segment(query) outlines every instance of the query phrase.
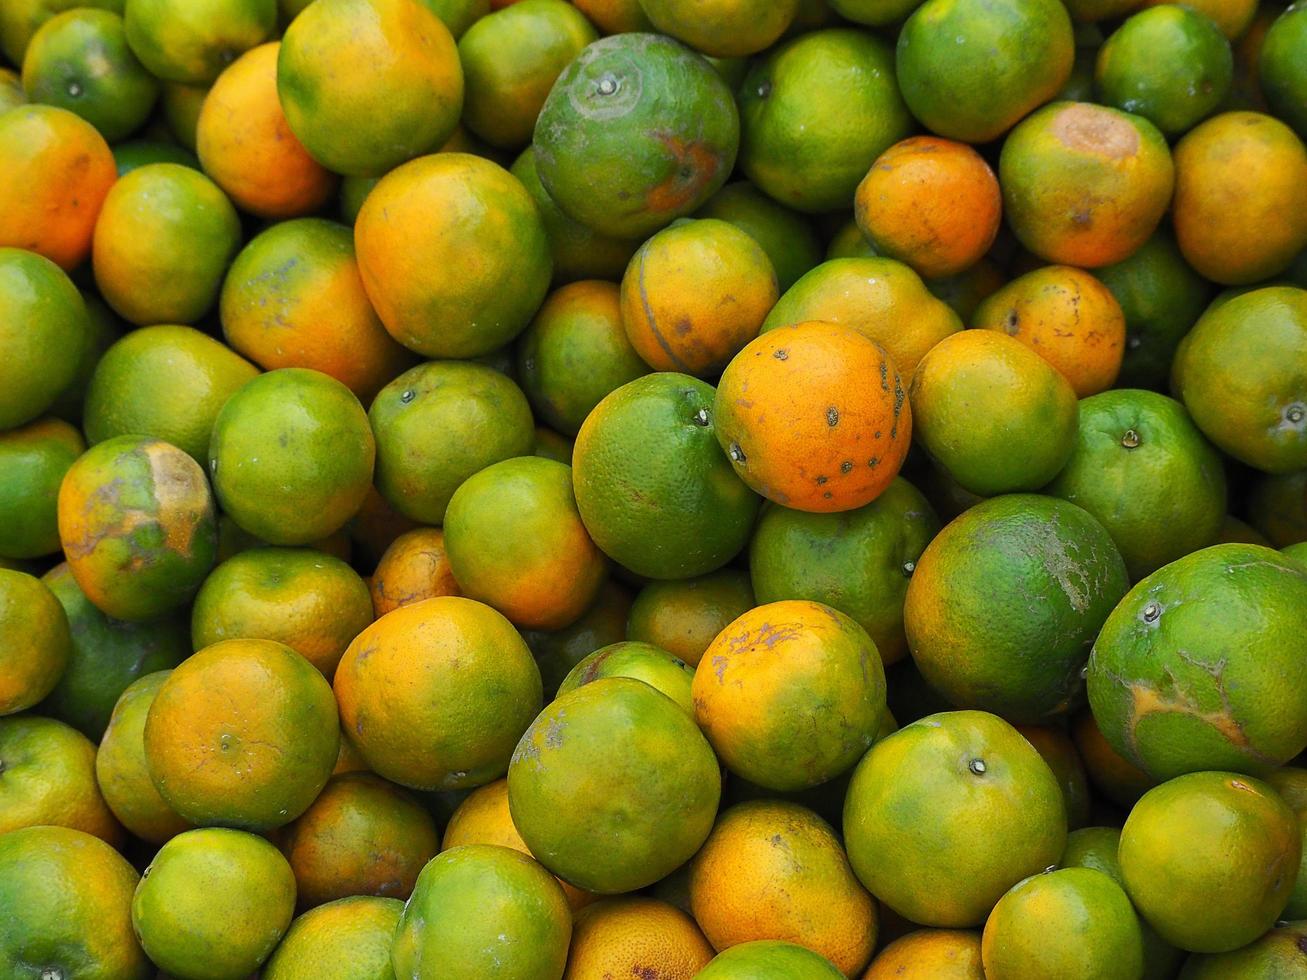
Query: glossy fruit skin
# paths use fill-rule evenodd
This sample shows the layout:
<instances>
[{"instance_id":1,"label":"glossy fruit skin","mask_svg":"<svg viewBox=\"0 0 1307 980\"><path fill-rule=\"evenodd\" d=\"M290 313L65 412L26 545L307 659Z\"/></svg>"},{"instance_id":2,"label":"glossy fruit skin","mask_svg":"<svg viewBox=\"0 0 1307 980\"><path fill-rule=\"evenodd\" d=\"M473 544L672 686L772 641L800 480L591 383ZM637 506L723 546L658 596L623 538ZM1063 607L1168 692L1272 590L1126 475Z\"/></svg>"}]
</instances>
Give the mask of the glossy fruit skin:
<instances>
[{"instance_id":1,"label":"glossy fruit skin","mask_svg":"<svg viewBox=\"0 0 1307 980\"><path fill-rule=\"evenodd\" d=\"M104 298L117 313L136 325L187 324L197 321L215 304L226 268L240 245L240 222L235 209L221 189L206 176L188 167L170 163L144 165L119 180L108 194L95 230L93 262L96 282Z\"/></svg>"},{"instance_id":2,"label":"glossy fruit skin","mask_svg":"<svg viewBox=\"0 0 1307 980\"><path fill-rule=\"evenodd\" d=\"M392 964L397 976L438 976L458 980L472 980L492 974L524 980L552 980L562 975L571 934L571 915L561 888L539 864L517 851L493 845L467 845L441 853L423 869L413 895L400 918L392 949ZM487 907L499 910L497 916L486 916Z\"/></svg>"},{"instance_id":3,"label":"glossy fruit skin","mask_svg":"<svg viewBox=\"0 0 1307 980\"><path fill-rule=\"evenodd\" d=\"M299 916L291 924L282 941L263 967L262 976L268 980L349 980L355 976L388 980L393 976L390 960L391 939L403 911L403 903L397 899L368 896L352 896L322 905Z\"/></svg>"},{"instance_id":4,"label":"glossy fruit skin","mask_svg":"<svg viewBox=\"0 0 1307 980\"><path fill-rule=\"evenodd\" d=\"M986 924L981 948L986 980L1012 980L1039 973L1080 978L1143 977L1143 944L1139 921L1123 888L1104 872L1085 868L1065 868L1030 877L1017 884L998 902Z\"/></svg>"},{"instance_id":5,"label":"glossy fruit skin","mask_svg":"<svg viewBox=\"0 0 1307 980\"><path fill-rule=\"evenodd\" d=\"M0 430L14 429L35 419L45 412L73 380L85 347L89 344L91 331L86 306L75 286L55 263L35 253L15 248L0 248L0 338L6 353L0 373Z\"/></svg>"},{"instance_id":6,"label":"glossy fruit skin","mask_svg":"<svg viewBox=\"0 0 1307 980\"><path fill-rule=\"evenodd\" d=\"M455 130L463 105L464 79L455 42L448 28L425 4L395 0L323 0L295 19L285 33L278 59L278 92L289 126L311 155L330 170L348 176L376 177L444 143Z\"/></svg>"},{"instance_id":7,"label":"glossy fruit skin","mask_svg":"<svg viewBox=\"0 0 1307 980\"><path fill-rule=\"evenodd\" d=\"M1275 115L1290 125L1301 138L1307 139L1307 78L1301 56L1302 45L1307 38L1307 17L1301 4L1295 4L1278 16L1266 34L1259 58L1259 80L1268 104Z\"/></svg>"},{"instance_id":8,"label":"glossy fruit skin","mask_svg":"<svg viewBox=\"0 0 1307 980\"><path fill-rule=\"evenodd\" d=\"M1265 473L1280 474L1307 468L1307 314L1307 290L1290 287L1261 288L1209 308L1179 346L1172 368L1172 386L1202 431L1218 448Z\"/></svg>"},{"instance_id":9,"label":"glossy fruit skin","mask_svg":"<svg viewBox=\"0 0 1307 980\"><path fill-rule=\"evenodd\" d=\"M23 61L24 88L30 101L57 106L76 113L94 125L107 141L116 142L133 133L148 117L159 94L159 84L128 48L122 18L111 11L76 8L51 18L33 37Z\"/></svg>"},{"instance_id":10,"label":"glossy fruit skin","mask_svg":"<svg viewBox=\"0 0 1307 980\"><path fill-rule=\"evenodd\" d=\"M917 440L936 462L964 488L979 495L1037 490L1062 470L1074 447L1078 409L1074 389L1059 372L1023 344L995 330L967 330L942 340L922 360L909 388ZM965 428L959 423L968 416L979 421ZM960 407L964 401L972 405L967 413Z\"/></svg>"},{"instance_id":11,"label":"glossy fruit skin","mask_svg":"<svg viewBox=\"0 0 1307 980\"><path fill-rule=\"evenodd\" d=\"M745 546L760 502L733 471L713 432L713 388L701 381L676 373L655 373L628 383L607 396L589 416L578 434L573 460L573 478L578 508L592 538L610 557L638 574L660 579L679 579L704 574L723 566Z\"/></svg>"},{"instance_id":12,"label":"glossy fruit skin","mask_svg":"<svg viewBox=\"0 0 1307 980\"><path fill-rule=\"evenodd\" d=\"M187 603L215 563L217 542L216 516L213 495L199 465L179 449L160 440L123 435L95 446L73 464L59 491L59 526L61 542L77 585L95 605L113 618L138 621L154 618Z\"/></svg>"},{"instance_id":13,"label":"glossy fruit skin","mask_svg":"<svg viewBox=\"0 0 1307 980\"><path fill-rule=\"evenodd\" d=\"M0 681L0 716L18 713L36 705L53 690L65 672L72 655L72 642L68 620L57 598L43 582L25 573L5 568L0 570L0 634L3 638L4 651L0 659L5 674Z\"/></svg>"},{"instance_id":14,"label":"glossy fruit skin","mask_svg":"<svg viewBox=\"0 0 1307 980\"><path fill-rule=\"evenodd\" d=\"M784 206L747 181L739 181L724 186L696 212L695 217L720 219L734 225L753 237L768 255L777 277L778 288L783 292L821 260L821 249L816 233L807 217Z\"/></svg>"},{"instance_id":15,"label":"glossy fruit skin","mask_svg":"<svg viewBox=\"0 0 1307 980\"><path fill-rule=\"evenodd\" d=\"M1189 132L1175 147L1176 184L1172 212L1178 243L1187 262L1204 277L1223 285L1243 285L1274 277L1283 271L1307 243L1307 148L1288 126L1269 116L1251 112L1228 112L1210 118Z\"/></svg>"},{"instance_id":16,"label":"glossy fruit skin","mask_svg":"<svg viewBox=\"0 0 1307 980\"><path fill-rule=\"evenodd\" d=\"M568 970L563 976L569 980L597 980L607 974L618 976L640 970L647 963L656 961L671 980L694 977L713 957L714 951L694 920L682 909L657 899L634 896L604 900L589 905L575 915Z\"/></svg>"},{"instance_id":17,"label":"glossy fruit skin","mask_svg":"<svg viewBox=\"0 0 1307 980\"><path fill-rule=\"evenodd\" d=\"M565 214L603 234L616 237L645 237L679 217L693 212L724 184L735 162L739 141L739 118L734 99L723 80L706 61L672 39L653 34L635 33L610 36L588 45L559 76L537 119L533 143L537 169L543 186Z\"/></svg>"},{"instance_id":18,"label":"glossy fruit skin","mask_svg":"<svg viewBox=\"0 0 1307 980\"><path fill-rule=\"evenodd\" d=\"M1230 90L1235 66L1229 43L1211 19L1188 7L1170 4L1160 7L1150 7L1131 16L1099 49L1095 67L1095 86L1104 103L1148 119L1166 136L1175 138L1217 110Z\"/></svg>"},{"instance_id":19,"label":"glossy fruit skin","mask_svg":"<svg viewBox=\"0 0 1307 980\"><path fill-rule=\"evenodd\" d=\"M454 491L469 477L491 464L530 453L533 437L531 409L520 389L502 374L480 364L444 361L424 363L395 378L375 397L368 415L377 441L376 485L387 501L407 518L427 524L441 524Z\"/></svg>"},{"instance_id":20,"label":"glossy fruit skin","mask_svg":"<svg viewBox=\"0 0 1307 980\"><path fill-rule=\"evenodd\" d=\"M754 184L781 203L804 212L820 212L846 206L873 161L892 144L911 133L911 121L893 76L894 59L886 44L867 31L833 29L808 33L775 49L751 69L739 89L742 132L739 167Z\"/></svg>"},{"instance_id":21,"label":"glossy fruit skin","mask_svg":"<svg viewBox=\"0 0 1307 980\"><path fill-rule=\"evenodd\" d=\"M720 773L710 746L681 707L645 683L630 678L612 677L585 684L547 706L524 734L515 751L508 775L510 810L526 845L544 866L576 886L606 895L646 886L669 874L696 852L711 829L720 796ZM560 811L570 815L567 821L558 821Z\"/></svg>"},{"instance_id":22,"label":"glossy fruit skin","mask_svg":"<svg viewBox=\"0 0 1307 980\"><path fill-rule=\"evenodd\" d=\"M42 826L15 830L0 836L0 900L8 911L0 925L0 970L15 978L40 977L32 963L64 976L113 977L125 980L146 980L155 973L132 932L129 910L133 891L140 877L132 866L108 844L80 831L60 827Z\"/></svg>"},{"instance_id":23,"label":"glossy fruit skin","mask_svg":"<svg viewBox=\"0 0 1307 980\"><path fill-rule=\"evenodd\" d=\"M1081 400L1078 443L1067 465L1044 492L1067 500L1091 512L1111 534L1134 581L1181 557L1216 543L1226 511L1226 479L1220 456L1202 436L1180 404L1157 393L1119 389Z\"/></svg>"},{"instance_id":24,"label":"glossy fruit skin","mask_svg":"<svg viewBox=\"0 0 1307 980\"><path fill-rule=\"evenodd\" d=\"M4 485L0 489L0 556L11 559L31 559L55 553L59 548L56 500L59 486L68 469L85 448L81 432L58 418L44 418L20 427L0 432L0 468L6 475Z\"/></svg>"},{"instance_id":25,"label":"glossy fruit skin","mask_svg":"<svg viewBox=\"0 0 1307 980\"><path fill-rule=\"evenodd\" d=\"M1190 955L1181 974L1184 980L1255 980L1260 977L1292 976L1300 967L1302 955L1301 943L1307 940L1307 928L1300 923L1290 923L1276 926L1260 938L1239 949L1226 953Z\"/></svg>"},{"instance_id":26,"label":"glossy fruit skin","mask_svg":"<svg viewBox=\"0 0 1307 980\"><path fill-rule=\"evenodd\" d=\"M1222 953L1247 945L1273 926L1293 890L1301 849L1301 834L1293 812L1271 787L1260 780L1228 772L1204 771L1180 776L1149 791L1133 808L1122 831L1119 853L1125 887L1140 914L1169 943L1197 953ZM1235 904L1218 914L1210 902L1214 894L1228 895Z\"/></svg>"},{"instance_id":27,"label":"glossy fruit skin","mask_svg":"<svg viewBox=\"0 0 1307 980\"><path fill-rule=\"evenodd\" d=\"M915 662L932 685L959 707L984 709L1020 723L1036 723L1071 710L1083 698L1081 672L1098 631L1128 587L1125 565L1105 528L1087 512L1064 501L1038 495L1005 495L976 505L948 524L923 552L908 587L904 610L906 632ZM1033 596L1040 597L1034 610L1029 607Z\"/></svg>"},{"instance_id":28,"label":"glossy fruit skin","mask_svg":"<svg viewBox=\"0 0 1307 980\"><path fill-rule=\"evenodd\" d=\"M501 348L525 328L548 290L552 265L546 232L536 205L520 182L496 163L466 153L441 153L416 159L388 173L366 198L355 223L355 245L364 288L384 326L399 343L429 358L473 358Z\"/></svg>"},{"instance_id":29,"label":"glossy fruit skin","mask_svg":"<svg viewBox=\"0 0 1307 980\"><path fill-rule=\"evenodd\" d=\"M1187 555L1140 581L1109 616L1096 641L1088 669L1089 698L1102 732L1117 752L1161 780L1200 770L1219 769L1264 774L1307 748L1307 711L1289 694L1305 669L1297 654L1307 630L1307 573L1289 558L1258 545L1221 544Z\"/></svg>"},{"instance_id":30,"label":"glossy fruit skin","mask_svg":"<svg viewBox=\"0 0 1307 980\"><path fill-rule=\"evenodd\" d=\"M123 10L127 40L136 56L153 75L165 81L190 85L206 85L213 82L234 57L268 39L276 29L276 0L129 0Z\"/></svg>"},{"instance_id":31,"label":"glossy fruit skin","mask_svg":"<svg viewBox=\"0 0 1307 980\"><path fill-rule=\"evenodd\" d=\"M215 493L222 507L244 529L272 545L304 545L338 531L359 509L372 479L376 444L366 416L356 397L341 382L309 369L287 368L259 375L229 398L214 423L208 455Z\"/></svg>"},{"instance_id":32,"label":"glossy fruit skin","mask_svg":"<svg viewBox=\"0 0 1307 980\"><path fill-rule=\"evenodd\" d=\"M882 947L864 975L863 980L984 980L981 958L981 937L978 932L962 930L922 929L908 933Z\"/></svg>"},{"instance_id":33,"label":"glossy fruit skin","mask_svg":"<svg viewBox=\"0 0 1307 980\"><path fill-rule=\"evenodd\" d=\"M884 717L884 671L873 641L852 618L813 601L789 600L757 606L726 627L711 644L698 664L692 689L696 720L722 761L734 773L771 790L790 791L817 786L847 771L875 741ZM824 718L826 722L815 731L805 728L805 719Z\"/></svg>"},{"instance_id":34,"label":"glossy fruit skin","mask_svg":"<svg viewBox=\"0 0 1307 980\"><path fill-rule=\"evenodd\" d=\"M844 807L843 833L852 866L862 883L886 905L917 923L955 928L979 925L1006 890L1027 875L1046 869L1061 854L1067 835L1061 789L1037 751L1007 723L985 712L963 711L928 716L879 741L855 768Z\"/></svg>"},{"instance_id":35,"label":"glossy fruit skin","mask_svg":"<svg viewBox=\"0 0 1307 980\"><path fill-rule=\"evenodd\" d=\"M1069 77L1075 55L1071 23L1064 6L1044 0L1004 0L995 4L978 0L928 0L909 17L898 38L896 66L899 85L909 109L932 131L943 137L979 144L999 137L1034 108L1054 97ZM1042 37L1040 45L1021 45L1019 37ZM967 39L962 47L953 42L957 35Z\"/></svg>"}]
</instances>

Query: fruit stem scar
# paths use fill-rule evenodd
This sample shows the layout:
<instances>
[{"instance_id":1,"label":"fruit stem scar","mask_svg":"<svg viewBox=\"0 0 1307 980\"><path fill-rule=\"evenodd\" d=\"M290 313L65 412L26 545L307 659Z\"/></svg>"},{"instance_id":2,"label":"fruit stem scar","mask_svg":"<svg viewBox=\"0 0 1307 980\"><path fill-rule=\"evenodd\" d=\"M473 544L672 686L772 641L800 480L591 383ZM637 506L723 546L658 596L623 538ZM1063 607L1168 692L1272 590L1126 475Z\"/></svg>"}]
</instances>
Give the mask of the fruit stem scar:
<instances>
[{"instance_id":1,"label":"fruit stem scar","mask_svg":"<svg viewBox=\"0 0 1307 980\"><path fill-rule=\"evenodd\" d=\"M982 759L977 758L970 761L967 768L975 775L982 775L987 771L987 767L985 763Z\"/></svg>"},{"instance_id":2,"label":"fruit stem scar","mask_svg":"<svg viewBox=\"0 0 1307 980\"><path fill-rule=\"evenodd\" d=\"M1122 438L1121 445L1128 449L1133 449L1138 447L1141 443L1141 439L1137 431L1133 429L1127 429Z\"/></svg>"}]
</instances>

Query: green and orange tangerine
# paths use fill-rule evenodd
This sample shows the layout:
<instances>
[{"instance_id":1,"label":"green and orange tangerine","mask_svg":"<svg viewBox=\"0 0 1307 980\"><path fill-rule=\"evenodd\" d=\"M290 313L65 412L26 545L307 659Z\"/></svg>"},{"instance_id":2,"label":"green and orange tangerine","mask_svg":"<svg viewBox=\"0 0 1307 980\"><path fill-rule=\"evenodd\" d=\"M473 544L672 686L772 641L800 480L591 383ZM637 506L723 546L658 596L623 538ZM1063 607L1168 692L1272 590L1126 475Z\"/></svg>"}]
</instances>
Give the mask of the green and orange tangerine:
<instances>
[{"instance_id":1,"label":"green and orange tangerine","mask_svg":"<svg viewBox=\"0 0 1307 980\"><path fill-rule=\"evenodd\" d=\"M691 692L694 670L683 661L657 646L637 641L624 641L600 648L579 662L567 675L559 687L557 696L562 696L586 684L608 677L628 677L643 681L673 700L689 715L695 715Z\"/></svg>"},{"instance_id":2,"label":"green and orange tangerine","mask_svg":"<svg viewBox=\"0 0 1307 980\"><path fill-rule=\"evenodd\" d=\"M73 654L72 639L68 619L58 599L42 581L24 572L5 568L0 570L0 668L0 716L21 712L39 703L54 689L65 673Z\"/></svg>"},{"instance_id":3,"label":"green and orange tangerine","mask_svg":"<svg viewBox=\"0 0 1307 980\"><path fill-rule=\"evenodd\" d=\"M277 0L131 0L123 5L126 39L134 54L154 76L168 82L201 85L212 83L227 65L243 52L269 39L276 30Z\"/></svg>"},{"instance_id":4,"label":"green and orange tangerine","mask_svg":"<svg viewBox=\"0 0 1307 980\"><path fill-rule=\"evenodd\" d=\"M86 448L82 435L76 428L57 418L48 417L0 433L0 471L5 472L5 479L0 487L0 555L10 559L30 559L52 554L59 550L56 500L59 487L66 472Z\"/></svg>"}]
</instances>

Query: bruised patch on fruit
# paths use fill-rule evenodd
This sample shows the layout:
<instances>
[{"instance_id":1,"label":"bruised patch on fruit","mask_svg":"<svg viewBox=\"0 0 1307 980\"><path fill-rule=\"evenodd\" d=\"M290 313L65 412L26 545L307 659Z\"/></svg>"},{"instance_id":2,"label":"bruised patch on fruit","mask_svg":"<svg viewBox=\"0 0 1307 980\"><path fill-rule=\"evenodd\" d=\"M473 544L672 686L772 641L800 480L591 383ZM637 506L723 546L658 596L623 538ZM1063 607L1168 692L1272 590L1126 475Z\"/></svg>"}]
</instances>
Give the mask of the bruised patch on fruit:
<instances>
[{"instance_id":1,"label":"bruised patch on fruit","mask_svg":"<svg viewBox=\"0 0 1307 980\"><path fill-rule=\"evenodd\" d=\"M651 188L646 195L646 204L649 210L656 213L683 210L695 201L703 189L715 179L723 163L719 156L709 145L693 140L683 140L670 133L654 133L654 137L668 152L676 169L667 179Z\"/></svg>"},{"instance_id":2,"label":"bruised patch on fruit","mask_svg":"<svg viewBox=\"0 0 1307 980\"><path fill-rule=\"evenodd\" d=\"M1103 108L1078 102L1058 112L1051 124L1051 132L1064 145L1072 150L1100 155L1115 160L1137 155L1139 148L1139 133L1126 120Z\"/></svg>"}]
</instances>

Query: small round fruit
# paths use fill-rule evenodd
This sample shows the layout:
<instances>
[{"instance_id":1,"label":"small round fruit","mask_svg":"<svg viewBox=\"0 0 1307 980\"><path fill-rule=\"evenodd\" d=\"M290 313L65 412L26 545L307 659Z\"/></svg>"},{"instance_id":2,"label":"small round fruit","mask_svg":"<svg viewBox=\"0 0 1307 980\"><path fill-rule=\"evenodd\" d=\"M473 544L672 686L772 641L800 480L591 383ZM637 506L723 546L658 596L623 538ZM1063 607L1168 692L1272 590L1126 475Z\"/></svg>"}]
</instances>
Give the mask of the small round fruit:
<instances>
[{"instance_id":1,"label":"small round fruit","mask_svg":"<svg viewBox=\"0 0 1307 980\"><path fill-rule=\"evenodd\" d=\"M606 977L638 976L653 964L669 980L691 980L713 958L714 951L694 920L679 908L653 898L632 896L609 899L589 905L575 915L567 972L563 976L569 980L602 980Z\"/></svg>"},{"instance_id":2,"label":"small round fruit","mask_svg":"<svg viewBox=\"0 0 1307 980\"><path fill-rule=\"evenodd\" d=\"M768 255L777 277L778 288L783 291L820 262L822 254L820 242L809 218L781 204L747 181L737 181L722 188L696 212L696 217L717 219L728 222L753 237Z\"/></svg>"},{"instance_id":3,"label":"small round fruit","mask_svg":"<svg viewBox=\"0 0 1307 980\"><path fill-rule=\"evenodd\" d=\"M0 783L0 837L21 828L46 825L67 827L93 835L116 847L123 845L123 830L107 806L95 779L96 746L81 733L60 721L34 714L0 717L0 758L4 763L4 778Z\"/></svg>"},{"instance_id":4,"label":"small round fruit","mask_svg":"<svg viewBox=\"0 0 1307 980\"><path fill-rule=\"evenodd\" d=\"M674 37L705 55L717 58L738 58L757 53L769 48L790 27L799 5L798 0L763 0L751 3L740 3L733 0L640 0L640 7L658 32Z\"/></svg>"},{"instance_id":5,"label":"small round fruit","mask_svg":"<svg viewBox=\"0 0 1307 980\"><path fill-rule=\"evenodd\" d=\"M136 56L153 75L165 81L198 86L211 84L227 65L243 52L270 38L276 30L277 0L132 0L118 5L124 14L126 38Z\"/></svg>"},{"instance_id":6,"label":"small round fruit","mask_svg":"<svg viewBox=\"0 0 1307 980\"><path fill-rule=\"evenodd\" d=\"M6 475L0 490L0 556L13 560L38 558L58 552L60 547L57 524L57 492L66 472L86 448L82 435L76 428L58 418L44 418L26 425L0 432L0 471Z\"/></svg>"},{"instance_id":7,"label":"small round fruit","mask_svg":"<svg viewBox=\"0 0 1307 980\"><path fill-rule=\"evenodd\" d=\"M1053 774L1035 749L1009 724L985 712L963 711L928 716L877 742L854 771L844 806L844 840L854 870L863 884L887 906L912 921L931 926L964 927L979 925L1011 885L1054 864L1064 848L1067 832L1062 793Z\"/></svg>"},{"instance_id":8,"label":"small round fruit","mask_svg":"<svg viewBox=\"0 0 1307 980\"><path fill-rule=\"evenodd\" d=\"M726 569L696 578L649 583L642 588L631 605L626 630L626 639L648 643L667 651L692 667L697 665L706 649L721 630L757 604L747 575L735 569Z\"/></svg>"},{"instance_id":9,"label":"small round fruit","mask_svg":"<svg viewBox=\"0 0 1307 980\"><path fill-rule=\"evenodd\" d=\"M453 576L444 542L443 530L435 528L417 528L397 536L383 554L369 583L374 613L377 618L401 606L437 596L462 594Z\"/></svg>"},{"instance_id":10,"label":"small round fruit","mask_svg":"<svg viewBox=\"0 0 1307 980\"><path fill-rule=\"evenodd\" d=\"M1307 43L1307 14L1303 6L1295 5L1279 15L1267 30L1258 59L1258 75L1261 89L1273 113L1292 127L1301 138L1307 139L1307 65L1301 55L1304 43Z\"/></svg>"},{"instance_id":11,"label":"small round fruit","mask_svg":"<svg viewBox=\"0 0 1307 980\"><path fill-rule=\"evenodd\" d=\"M72 654L72 643L68 620L61 605L50 590L41 580L22 572L0 568L0 716L17 713L36 705L52 691L64 673Z\"/></svg>"},{"instance_id":12,"label":"small round fruit","mask_svg":"<svg viewBox=\"0 0 1307 980\"><path fill-rule=\"evenodd\" d=\"M706 968L695 975L695 980L781 980L837 980L845 975L820 954L795 943L777 940L758 940L738 945L722 952L712 960Z\"/></svg>"},{"instance_id":13,"label":"small round fruit","mask_svg":"<svg viewBox=\"0 0 1307 980\"><path fill-rule=\"evenodd\" d=\"M959 930L924 929L911 932L893 941L881 949L864 975L862 980L985 980L981 956L981 935L976 932Z\"/></svg>"},{"instance_id":14,"label":"small round fruit","mask_svg":"<svg viewBox=\"0 0 1307 980\"><path fill-rule=\"evenodd\" d=\"M720 797L720 773L713 752L693 721L676 703L640 680L613 676L580 687L548 705L527 730L514 752L508 775L510 807L514 823L531 852L544 866L575 886L607 895L629 891L657 882L692 857L709 834Z\"/></svg>"},{"instance_id":15,"label":"small round fruit","mask_svg":"<svg viewBox=\"0 0 1307 980\"><path fill-rule=\"evenodd\" d=\"M391 959L396 976L478 980L491 975L509 980L553 980L563 975L572 929L571 914L565 897L557 882L531 858L512 849L491 845L468 845L443 852L430 861L419 876L414 893L402 913L394 936Z\"/></svg>"},{"instance_id":16,"label":"small round fruit","mask_svg":"<svg viewBox=\"0 0 1307 980\"><path fill-rule=\"evenodd\" d=\"M293 921L279 945L264 966L261 976L265 980L387 980L393 976L390 957L391 940L403 911L403 903L397 899L366 896L353 896L336 900L305 912Z\"/></svg>"},{"instance_id":17,"label":"small round fruit","mask_svg":"<svg viewBox=\"0 0 1307 980\"><path fill-rule=\"evenodd\" d=\"M586 684L608 677L628 677L643 681L677 703L690 717L695 716L691 690L695 670L668 652L651 644L637 641L624 641L602 647L583 659L568 673L559 686L557 696L562 696Z\"/></svg>"},{"instance_id":18,"label":"small round fruit","mask_svg":"<svg viewBox=\"0 0 1307 980\"><path fill-rule=\"evenodd\" d=\"M1165 940L1183 949L1205 953L1227 952L1251 943L1274 925L1294 888L1302 842L1295 815L1270 786L1254 778L1209 770L1180 776L1146 793L1131 811L1122 831L1119 855L1127 893L1142 916Z\"/></svg>"},{"instance_id":19,"label":"small round fruit","mask_svg":"<svg viewBox=\"0 0 1307 980\"><path fill-rule=\"evenodd\" d=\"M1108 617L1095 643L1088 667L1089 699L1101 731L1116 751L1157 779L1167 779L1192 771L1216 769L1265 773L1307 749L1307 707L1295 693L1307 677L1307 570L1282 554L1257 545L1223 544L1199 550L1166 566L1139 582Z\"/></svg>"},{"instance_id":20,"label":"small round fruit","mask_svg":"<svg viewBox=\"0 0 1307 980\"><path fill-rule=\"evenodd\" d=\"M719 633L698 664L692 689L696 719L720 758L731 771L754 783L774 790L791 791L821 784L848 770L874 742L885 711L884 670L875 646L864 629L846 615L815 602L792 600L761 605L740 617Z\"/></svg>"},{"instance_id":21,"label":"small round fruit","mask_svg":"<svg viewBox=\"0 0 1307 980\"><path fill-rule=\"evenodd\" d=\"M368 419L357 398L340 382L314 370L286 367L253 378L228 399L215 420L208 451L209 469L220 506L245 530L270 544L303 546L339 530L358 511L372 483L375 443Z\"/></svg>"}]
</instances>

